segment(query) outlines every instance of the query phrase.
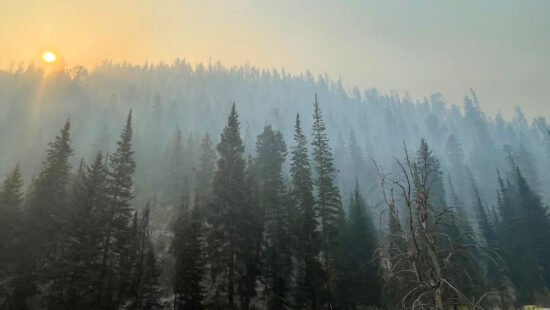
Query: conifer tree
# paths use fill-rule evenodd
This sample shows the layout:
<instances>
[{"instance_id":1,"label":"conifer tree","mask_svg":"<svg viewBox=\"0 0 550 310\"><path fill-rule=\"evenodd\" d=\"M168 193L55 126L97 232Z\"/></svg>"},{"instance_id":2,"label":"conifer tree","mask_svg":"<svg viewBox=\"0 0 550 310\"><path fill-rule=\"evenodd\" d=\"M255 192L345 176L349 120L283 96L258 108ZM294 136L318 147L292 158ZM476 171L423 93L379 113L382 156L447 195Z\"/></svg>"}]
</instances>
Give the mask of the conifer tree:
<instances>
[{"instance_id":1,"label":"conifer tree","mask_svg":"<svg viewBox=\"0 0 550 310\"><path fill-rule=\"evenodd\" d=\"M335 185L334 181L336 170L333 163L333 159L331 150L326 132L326 128L317 99L317 95L315 95L314 108L313 138L312 143L313 149L312 153L315 175L314 184L316 188L317 196L316 201L320 223L321 255L321 261L327 273L327 290L325 296L325 302L328 304L332 303L333 293L337 289L335 282L334 250L337 246L339 220L343 212L339 190Z\"/></svg>"},{"instance_id":2,"label":"conifer tree","mask_svg":"<svg viewBox=\"0 0 550 310\"><path fill-rule=\"evenodd\" d=\"M82 160L76 177L71 202L72 210L72 220L70 225L68 249L64 257L64 272L69 276L56 283L67 293L62 305L67 308L77 308L82 309L93 308L95 299L98 293L96 285L100 275L101 249L103 238L102 232L106 224L105 220L108 202L107 195L107 169L104 163L103 153L98 152L90 167L85 167Z\"/></svg>"},{"instance_id":3,"label":"conifer tree","mask_svg":"<svg viewBox=\"0 0 550 310\"><path fill-rule=\"evenodd\" d=\"M22 219L22 212L21 208L23 200L23 195L22 191L23 181L21 175L21 170L18 163L13 170L7 175L0 189L0 278L7 279L11 278L14 274L14 270L21 243L20 231L23 227ZM0 295L7 295L7 293L0 287Z\"/></svg>"},{"instance_id":4,"label":"conifer tree","mask_svg":"<svg viewBox=\"0 0 550 310\"><path fill-rule=\"evenodd\" d=\"M24 250L26 254L19 262L18 275L25 280L19 281L15 290L19 291L21 284L27 293L37 289L39 284L51 284L64 276L61 258L66 249L67 244L70 215L68 207L69 197L68 189L69 185L69 175L71 166L69 160L73 153L70 136L70 121L67 121L54 141L50 143L41 171L34 183L30 194L26 217L25 230L23 236ZM60 292L54 284L43 296L48 306L53 306ZM27 296L19 296L22 298L15 303L24 302Z\"/></svg>"},{"instance_id":5,"label":"conifer tree","mask_svg":"<svg viewBox=\"0 0 550 310\"><path fill-rule=\"evenodd\" d=\"M211 228L209 234L209 239L211 267L211 276L215 283L215 290L221 295L215 298L224 304L224 307L231 309L236 307L237 297L247 299L248 296L236 296L237 285L241 277L245 277L244 265L246 261L239 259L247 254L254 244L245 244L242 239L252 232L246 230L247 222L251 221L246 206L247 189L245 185L245 161L243 157L244 149L239 131L239 122L235 104L233 104L227 124L222 133L220 142L217 146L219 157L217 164L218 168L213 181L213 195L214 201L211 205L212 209L209 213L209 224Z\"/></svg>"},{"instance_id":6,"label":"conifer tree","mask_svg":"<svg viewBox=\"0 0 550 310\"><path fill-rule=\"evenodd\" d=\"M470 170L468 168L468 174L470 182L472 189L473 198L474 202L473 203L478 219L479 228L487 244L490 248L495 249L498 247L495 233L493 224L488 214L488 211L481 197L480 193L473 176Z\"/></svg>"},{"instance_id":7,"label":"conifer tree","mask_svg":"<svg viewBox=\"0 0 550 310\"><path fill-rule=\"evenodd\" d=\"M169 189L168 193L170 196L172 201L178 202L181 198L179 194L184 185L187 176L184 175L184 170L186 163L184 163L184 151L182 133L180 129L177 129L175 133L173 142L170 153L168 175L169 179L166 185Z\"/></svg>"},{"instance_id":8,"label":"conifer tree","mask_svg":"<svg viewBox=\"0 0 550 310\"><path fill-rule=\"evenodd\" d=\"M520 219L519 224L526 225L520 229L519 232L523 231L526 238L526 246L532 245L532 248L526 248L523 252L532 252L531 256L536 257L537 263L530 266L540 265L542 272L542 276L545 283L546 287L550 287L550 262L548 258L550 257L550 215L547 208L543 205L540 197L533 191L518 167L516 167L514 175L516 188L516 202ZM533 288L534 291L539 290L544 285L540 285ZM532 282L537 283L533 279Z\"/></svg>"},{"instance_id":9,"label":"conifer tree","mask_svg":"<svg viewBox=\"0 0 550 310\"><path fill-rule=\"evenodd\" d=\"M295 296L295 309L316 309L319 302L319 288L321 285L320 280L322 279L321 268L319 261L320 242L319 238L317 216L313 188L310 163L308 155L306 136L303 134L299 115L297 115L295 125L295 135L294 133L295 145L291 149L291 157L290 170L292 181L292 194L298 210L297 249L297 284Z\"/></svg>"},{"instance_id":10,"label":"conifer tree","mask_svg":"<svg viewBox=\"0 0 550 310\"><path fill-rule=\"evenodd\" d=\"M261 205L260 187L258 183L253 158L249 156L245 173L245 185L246 190L245 203L240 213L241 222L241 231L247 233L239 238L239 249L240 247L239 263L242 269L242 276L238 278L237 287L237 291L240 296L240 304L242 309L254 308L251 304L253 299L257 296L256 288L258 279L260 281L262 262L261 260L264 231L264 225L265 211Z\"/></svg>"},{"instance_id":11,"label":"conifer tree","mask_svg":"<svg viewBox=\"0 0 550 310\"><path fill-rule=\"evenodd\" d=\"M191 211L187 205L189 203L184 201L182 207L181 214L174 227L175 234L172 247L176 260L175 272L174 279L175 309L180 310L199 310L204 308L204 301L205 289L202 284L205 271L204 248L202 238L203 227L199 210L197 206L198 197L195 198L195 206Z\"/></svg>"},{"instance_id":12,"label":"conifer tree","mask_svg":"<svg viewBox=\"0 0 550 310\"><path fill-rule=\"evenodd\" d=\"M132 213L130 202L133 198L132 189L132 175L135 169L135 163L133 157L134 152L132 145L133 130L132 125L132 111L130 111L118 142L116 151L109 157L108 188L108 195L109 203L101 251L102 257L100 278L98 282L100 290L97 300L100 307L109 308L116 308L123 299L122 289L127 282L126 274L128 265L130 238L129 223Z\"/></svg>"},{"instance_id":13,"label":"conifer tree","mask_svg":"<svg viewBox=\"0 0 550 310\"><path fill-rule=\"evenodd\" d=\"M266 126L262 134L258 136L256 147L257 156L255 166L260 192L261 205L265 213L265 247L264 251L265 261L265 276L267 283L267 305L268 309L286 309L289 305L288 295L290 278L292 270L290 227L290 215L287 209L286 192L281 169L286 155L286 146L280 132L272 130L271 126Z\"/></svg>"},{"instance_id":14,"label":"conifer tree","mask_svg":"<svg viewBox=\"0 0 550 310\"><path fill-rule=\"evenodd\" d=\"M509 270L509 275L517 290L517 302L522 304L531 302L533 299L533 294L537 289L543 285L543 279L540 272L541 265L535 252L536 247L529 235L528 228L528 221L522 209L522 205L518 194L517 184L499 178L499 189L498 194L500 214L499 233L500 246L499 251L505 260Z\"/></svg>"},{"instance_id":15,"label":"conifer tree","mask_svg":"<svg viewBox=\"0 0 550 310\"><path fill-rule=\"evenodd\" d=\"M64 236L68 221L67 214L68 190L69 174L71 166L69 160L73 152L70 143L70 121L67 121L61 131L59 136L56 136L54 141L50 143L47 152L47 156L43 164L42 170L33 185L33 191L29 200L28 217L30 222L27 224L35 244L33 253L39 256L42 262L48 261L53 262L59 255L64 243Z\"/></svg>"},{"instance_id":16,"label":"conifer tree","mask_svg":"<svg viewBox=\"0 0 550 310\"><path fill-rule=\"evenodd\" d=\"M350 202L350 208L348 222L348 230L345 249L347 253L347 258L349 266L349 276L348 280L351 288L348 303L354 307L370 305L372 306L380 304L380 288L377 276L376 267L374 256L375 249L378 247L377 242L376 231L369 212L360 191L358 182L357 181Z\"/></svg>"},{"instance_id":17,"label":"conifer tree","mask_svg":"<svg viewBox=\"0 0 550 310\"><path fill-rule=\"evenodd\" d=\"M216 168L216 155L214 150L212 147L212 143L207 132L202 140L200 148L201 152L199 160L199 165L195 172L196 185L195 186L195 194L198 198L197 203L197 207L200 213L204 213L207 204L212 192L212 184Z\"/></svg>"},{"instance_id":18,"label":"conifer tree","mask_svg":"<svg viewBox=\"0 0 550 310\"><path fill-rule=\"evenodd\" d=\"M127 308L132 309L153 309L160 308L159 300L160 294L158 286L158 280L159 272L156 261L155 252L152 244L149 220L150 209L148 203L145 209L139 218L136 211L134 223L131 230L133 232L132 245L133 247L130 271L129 292L128 292L131 302Z\"/></svg>"}]
</instances>

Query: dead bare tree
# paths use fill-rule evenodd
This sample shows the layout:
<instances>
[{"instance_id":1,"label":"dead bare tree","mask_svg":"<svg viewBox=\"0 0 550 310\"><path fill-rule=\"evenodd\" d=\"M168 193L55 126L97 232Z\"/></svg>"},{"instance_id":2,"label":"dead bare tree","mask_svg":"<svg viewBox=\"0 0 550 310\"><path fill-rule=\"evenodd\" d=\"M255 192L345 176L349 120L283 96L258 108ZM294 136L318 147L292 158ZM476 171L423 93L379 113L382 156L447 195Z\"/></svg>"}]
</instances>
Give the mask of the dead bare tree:
<instances>
[{"instance_id":1,"label":"dead bare tree","mask_svg":"<svg viewBox=\"0 0 550 310\"><path fill-rule=\"evenodd\" d=\"M466 253L476 245L460 243L461 238L451 236L439 228L443 223L454 220L452 208L443 205L435 207L430 199L432 174L436 173L427 156L420 156L415 162L411 159L405 146L405 160L396 160L397 178L383 172L375 162L381 183L382 202L389 216L390 233L377 252L383 273L386 288L394 286L394 292L390 298L399 302L402 309L433 309L442 310L452 305L466 305L473 309L484 309L479 305L486 294L477 300L462 293L451 277L453 268L452 258L459 253ZM405 218L400 218L400 210L404 210Z\"/></svg>"}]
</instances>

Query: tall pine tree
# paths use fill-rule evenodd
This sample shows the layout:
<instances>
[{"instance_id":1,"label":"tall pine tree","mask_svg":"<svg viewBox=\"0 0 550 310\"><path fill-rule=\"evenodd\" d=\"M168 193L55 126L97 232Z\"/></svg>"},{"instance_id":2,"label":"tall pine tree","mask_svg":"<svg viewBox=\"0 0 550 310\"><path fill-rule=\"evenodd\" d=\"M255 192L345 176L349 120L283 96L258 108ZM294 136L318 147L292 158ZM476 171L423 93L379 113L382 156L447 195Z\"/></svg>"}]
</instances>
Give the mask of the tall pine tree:
<instances>
[{"instance_id":1,"label":"tall pine tree","mask_svg":"<svg viewBox=\"0 0 550 310\"><path fill-rule=\"evenodd\" d=\"M349 273L348 280L351 286L348 303L354 307L371 305L372 306L379 305L380 301L380 287L377 276L377 271L376 262L374 259L374 252L378 246L376 232L370 213L366 208L366 204L361 194L358 181L351 196L348 223L348 230L345 249L349 267Z\"/></svg>"},{"instance_id":2,"label":"tall pine tree","mask_svg":"<svg viewBox=\"0 0 550 310\"><path fill-rule=\"evenodd\" d=\"M265 213L265 247L264 251L265 261L265 276L267 283L267 303L268 309L286 309L289 305L288 291L292 269L290 225L290 215L287 208L287 197L282 174L282 165L285 160L286 152L286 146L280 132L272 130L271 126L266 126L262 134L258 136L256 147L257 155L255 166L260 192L261 205Z\"/></svg>"},{"instance_id":3,"label":"tall pine tree","mask_svg":"<svg viewBox=\"0 0 550 310\"><path fill-rule=\"evenodd\" d=\"M295 305L296 309L317 309L319 302L319 288L321 285L322 273L322 269L319 262L320 242L318 230L317 211L313 191L313 184L307 146L307 140L302 130L299 115L296 115L294 140L296 144L291 149L291 157L290 170L292 181L292 194L298 210L297 232L297 285L295 295Z\"/></svg>"},{"instance_id":4,"label":"tall pine tree","mask_svg":"<svg viewBox=\"0 0 550 310\"><path fill-rule=\"evenodd\" d=\"M194 209L190 210L188 205L188 201L183 201L179 217L174 227L174 238L172 247L175 258L174 292L175 296L174 302L175 309L180 310L199 310L204 308L204 301L205 289L203 286L203 278L205 274L205 266L204 247L202 239L203 228L202 226L201 215L198 208L198 196L196 196Z\"/></svg>"},{"instance_id":5,"label":"tall pine tree","mask_svg":"<svg viewBox=\"0 0 550 310\"><path fill-rule=\"evenodd\" d=\"M315 96L313 117L314 121L313 126L312 155L315 174L314 184L316 189L317 195L316 201L320 223L321 255L321 261L327 273L327 284L325 296L325 303L330 306L333 302L334 293L337 289L336 284L336 274L334 257L338 247L338 233L339 221L343 212L339 190L335 185L335 178L336 170L334 166L332 153L326 133L326 128L318 102L317 93Z\"/></svg>"},{"instance_id":6,"label":"tall pine tree","mask_svg":"<svg viewBox=\"0 0 550 310\"><path fill-rule=\"evenodd\" d=\"M109 203L101 251L102 255L100 278L98 282L99 290L97 301L99 306L106 309L117 308L124 298L123 289L128 283L129 249L131 235L129 231L129 223L133 213L129 203L133 199L132 188L133 184L132 177L135 170L134 152L132 145L133 130L132 125L132 111L130 111L118 142L116 151L109 157L108 188L108 195Z\"/></svg>"},{"instance_id":7,"label":"tall pine tree","mask_svg":"<svg viewBox=\"0 0 550 310\"><path fill-rule=\"evenodd\" d=\"M16 263L22 253L20 252L21 242L21 230L23 226L22 209L23 195L22 191L23 181L21 175L21 171L18 163L13 170L8 174L0 188L0 278L10 281L16 274ZM5 289L6 285L0 286L0 295L6 296L10 293Z\"/></svg>"},{"instance_id":8,"label":"tall pine tree","mask_svg":"<svg viewBox=\"0 0 550 310\"><path fill-rule=\"evenodd\" d=\"M238 299L246 304L250 299L253 292L245 290L248 294L237 296L237 290L241 280L247 278L246 266L247 260L256 245L246 242L246 237L255 232L247 230L254 221L247 205L248 190L245 184L245 172L246 164L243 157L244 149L240 135L238 117L234 103L227 124L222 133L220 142L217 146L219 157L217 164L218 168L213 181L213 197L214 201L210 204L212 208L209 213L209 257L211 265L211 277L214 282L214 287L217 296L213 297L218 305L223 308L234 309L237 305Z\"/></svg>"}]
</instances>

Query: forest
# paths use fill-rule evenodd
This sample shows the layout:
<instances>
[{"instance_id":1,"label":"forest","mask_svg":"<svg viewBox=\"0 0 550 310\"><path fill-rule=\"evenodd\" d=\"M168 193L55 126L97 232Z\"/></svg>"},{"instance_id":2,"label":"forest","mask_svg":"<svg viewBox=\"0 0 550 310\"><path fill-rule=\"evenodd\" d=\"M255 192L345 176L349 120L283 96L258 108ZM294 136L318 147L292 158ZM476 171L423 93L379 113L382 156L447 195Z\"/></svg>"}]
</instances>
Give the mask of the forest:
<instances>
[{"instance_id":1,"label":"forest","mask_svg":"<svg viewBox=\"0 0 550 310\"><path fill-rule=\"evenodd\" d=\"M193 66L183 59L168 63L136 65L106 61L91 71L79 66L45 75L37 66L20 64L0 73L0 285L0 309L480 309L516 309L525 305L550 306L550 127L543 116L528 121L518 102L513 119L505 119L500 113L491 118L482 111L477 94L472 89L460 104L449 104L439 92L418 101L395 93L383 94L375 89L345 89L342 81L310 74L292 75L282 70L266 70L248 65L227 67L217 62Z\"/></svg>"}]
</instances>

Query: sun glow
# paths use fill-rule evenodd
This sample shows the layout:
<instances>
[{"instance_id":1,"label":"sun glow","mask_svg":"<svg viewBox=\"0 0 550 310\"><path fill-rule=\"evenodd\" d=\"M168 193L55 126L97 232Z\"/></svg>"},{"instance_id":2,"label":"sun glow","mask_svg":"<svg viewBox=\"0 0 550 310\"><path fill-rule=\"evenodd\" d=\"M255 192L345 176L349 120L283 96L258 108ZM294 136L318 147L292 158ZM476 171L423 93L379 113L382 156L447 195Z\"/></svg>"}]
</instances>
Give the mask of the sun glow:
<instances>
[{"instance_id":1,"label":"sun glow","mask_svg":"<svg viewBox=\"0 0 550 310\"><path fill-rule=\"evenodd\" d=\"M47 63L52 63L56 61L57 57L55 54L50 51L45 51L42 56L43 60Z\"/></svg>"}]
</instances>

